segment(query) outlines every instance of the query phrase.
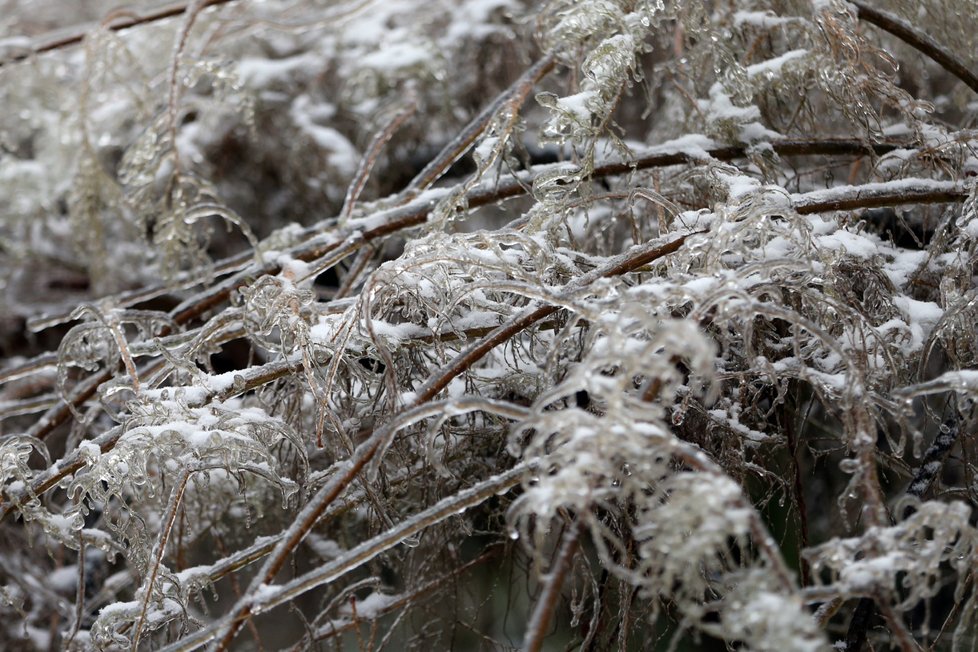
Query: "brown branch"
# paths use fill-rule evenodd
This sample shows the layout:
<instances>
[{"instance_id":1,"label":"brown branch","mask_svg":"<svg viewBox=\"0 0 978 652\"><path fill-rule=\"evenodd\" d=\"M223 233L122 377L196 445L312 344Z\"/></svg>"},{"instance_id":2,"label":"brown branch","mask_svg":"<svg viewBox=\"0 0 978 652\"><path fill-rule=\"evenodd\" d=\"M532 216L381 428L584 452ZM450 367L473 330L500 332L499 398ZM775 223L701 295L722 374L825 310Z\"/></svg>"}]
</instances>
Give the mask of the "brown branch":
<instances>
[{"instance_id":1,"label":"brown branch","mask_svg":"<svg viewBox=\"0 0 978 652\"><path fill-rule=\"evenodd\" d=\"M169 498L169 502L156 545L153 551L148 576L145 581L145 590L142 603L133 636L132 650L137 650L142 631L147 619L147 615L152 598L154 586L163 562L167 544L182 503L188 481L193 473L213 467L190 467L183 470L179 476Z\"/></svg>"},{"instance_id":2,"label":"brown branch","mask_svg":"<svg viewBox=\"0 0 978 652\"><path fill-rule=\"evenodd\" d=\"M940 473L945 458L956 442L960 431L960 425L955 417L945 422L935 439L925 453L910 483L905 491L906 495L921 499L936 475ZM878 602L872 597L862 597L853 613L846 636L847 648L853 652L859 652L865 644L869 628L878 610L883 610L886 618L890 619L893 615L885 613L890 609L882 599ZM899 518L906 519L912 514L913 508L908 508Z\"/></svg>"},{"instance_id":3,"label":"brown branch","mask_svg":"<svg viewBox=\"0 0 978 652\"><path fill-rule=\"evenodd\" d=\"M801 554L809 545L810 538L809 534L808 507L805 496L804 483L801 462L802 448L799 435L796 431L793 417L789 415L784 419L783 430L785 432L792 484L793 501L798 513L799 539L797 552L799 561L800 578L802 586L808 586L811 581L811 571L809 561Z\"/></svg>"},{"instance_id":4,"label":"brown branch","mask_svg":"<svg viewBox=\"0 0 978 652\"><path fill-rule=\"evenodd\" d=\"M957 183L922 180L921 184L909 187L899 182L838 188L798 195L793 198L793 208L800 214L919 203L946 203L963 201L969 196L965 186ZM251 268L239 273L197 299L190 305L178 307L171 315L177 325L188 322L225 301L232 291L247 284L258 275L278 273L278 264L269 264L257 272ZM364 243L423 223L432 209L432 201L423 195L407 205L386 211L379 225L363 232L359 240ZM473 208L526 193L527 178L512 177L494 186L480 186L469 192L469 206ZM678 164L690 159L684 153L669 153L640 158L632 164L615 162L595 167L594 178L620 174L636 169ZM836 152L846 151L853 154L865 151L866 145L857 141L789 141L783 144L785 152L815 154L827 149ZM30 434L41 439L71 416L71 409L67 403L60 403L45 414L31 430ZM327 244L306 244L293 251L293 257L308 261L322 257L340 246L344 242L335 239ZM77 407L96 393L99 386L111 377L106 370L85 382L70 399L71 406ZM744 153L744 148L720 148L709 153L733 158ZM531 324L555 311L552 306L543 306L533 317L527 316ZM872 146L882 150L889 145ZM652 260L659 256L652 253Z\"/></svg>"},{"instance_id":5,"label":"brown branch","mask_svg":"<svg viewBox=\"0 0 978 652\"><path fill-rule=\"evenodd\" d=\"M16 495L9 495L9 486L0 496L0 523L25 499L29 500L35 496L39 496L58 484L61 480L72 475L86 465L86 461L76 450L68 459L64 459L52 466L42 475L34 478L28 491L23 491ZM99 446L102 453L106 453L112 450L123 433L121 426L116 426L91 442ZM69 409L63 404L65 410Z\"/></svg>"},{"instance_id":6,"label":"brown branch","mask_svg":"<svg viewBox=\"0 0 978 652\"><path fill-rule=\"evenodd\" d=\"M240 372L241 381L221 391L205 393L199 400L188 403L189 407L199 407L213 400L225 401L302 370L303 363L290 360L277 360L263 364L254 366ZM0 496L0 523L26 497L44 493L85 466L85 460L76 450L68 454L46 473L34 479L29 488L15 495ZM449 331L442 333L423 334L411 339L420 342L449 341L460 339L481 338L492 332L493 327L475 327L461 332ZM116 427L92 442L99 445L102 453L106 453L113 449L122 432L120 427ZM557 323L550 321L538 325L542 329L556 329ZM366 438L372 431L365 431L358 433L358 438ZM66 405L62 404L63 409L68 409Z\"/></svg>"},{"instance_id":7,"label":"brown branch","mask_svg":"<svg viewBox=\"0 0 978 652\"><path fill-rule=\"evenodd\" d=\"M917 30L912 25L901 18L892 14L869 6L861 0L848 0L856 8L857 17L892 34L934 61L973 90L978 93L978 76L967 68L953 53L928 35Z\"/></svg>"},{"instance_id":8,"label":"brown branch","mask_svg":"<svg viewBox=\"0 0 978 652\"><path fill-rule=\"evenodd\" d=\"M964 201L969 195L967 187L960 183L923 180L920 184L909 186L903 181L857 186L847 186L793 196L793 208L800 214L808 214L865 208L874 208L904 204L952 203Z\"/></svg>"},{"instance_id":9,"label":"brown branch","mask_svg":"<svg viewBox=\"0 0 978 652\"><path fill-rule=\"evenodd\" d=\"M901 189L896 185L879 184L863 187L850 187L800 195L795 210L803 214L914 203L961 202L969 196L963 185L949 182L931 182L914 188ZM365 229L359 234L357 248L383 237L424 223L434 206L433 200L423 193L408 204L383 211L366 219L377 225ZM278 273L280 267L276 264L267 264L259 269L249 268L241 271L171 312L171 317L176 324L188 323L224 302L233 291L250 283L258 276ZM896 143L867 144L857 140L797 140L793 139L771 144L779 155L860 155L869 153L880 154L901 147ZM525 194L543 166L504 180L493 186L481 185L467 193L468 207L475 208ZM681 152L656 152L629 162L610 162L595 167L592 176L596 179L628 173L633 171L696 162L698 158ZM347 244L347 239L334 238L324 243L313 238L315 232L324 228L324 222L307 231L308 241L289 251L293 258L311 262ZM71 410L63 403L45 413L30 434L42 438L70 417ZM72 404L76 407L92 396L100 385L111 377L106 371L71 397ZM719 160L729 160L746 156L747 147L718 147L706 153ZM361 225L354 220L350 228ZM325 222L333 226L335 220Z\"/></svg>"},{"instance_id":10,"label":"brown branch","mask_svg":"<svg viewBox=\"0 0 978 652\"><path fill-rule=\"evenodd\" d=\"M578 548L578 528L576 523L572 523L562 537L562 543L558 557L550 571L547 577L544 589L535 607L527 628L522 649L529 652L539 652L542 648L544 639L549 629L550 623L565 579Z\"/></svg>"},{"instance_id":11,"label":"brown branch","mask_svg":"<svg viewBox=\"0 0 978 652\"><path fill-rule=\"evenodd\" d=\"M178 16L186 12L192 3L183 3L162 8L145 14L128 16L120 20L111 23L107 26L108 30L116 32L129 29L161 20ZM4 60L0 60L0 68L25 60L37 55L66 48L80 44L90 32L90 30L83 30L46 42L27 51L12 56ZM207 0L204 4L204 8L227 4L237 0Z\"/></svg>"},{"instance_id":12,"label":"brown branch","mask_svg":"<svg viewBox=\"0 0 978 652\"><path fill-rule=\"evenodd\" d=\"M546 54L481 112L450 142L425 167L406 187L404 193L410 197L410 193L426 189L446 172L452 164L468 152L474 142L488 127L495 116L506 107L515 116L534 86L555 67L555 57L553 52Z\"/></svg>"}]
</instances>

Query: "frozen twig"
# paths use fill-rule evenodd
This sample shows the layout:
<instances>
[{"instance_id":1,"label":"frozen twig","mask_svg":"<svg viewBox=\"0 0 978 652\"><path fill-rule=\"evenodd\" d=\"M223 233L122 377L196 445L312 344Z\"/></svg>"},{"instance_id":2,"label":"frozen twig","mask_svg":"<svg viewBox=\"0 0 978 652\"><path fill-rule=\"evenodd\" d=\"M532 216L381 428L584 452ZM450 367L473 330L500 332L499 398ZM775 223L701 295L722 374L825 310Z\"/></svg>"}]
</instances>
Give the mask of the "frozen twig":
<instances>
[{"instance_id":1,"label":"frozen twig","mask_svg":"<svg viewBox=\"0 0 978 652\"><path fill-rule=\"evenodd\" d=\"M122 31L161 20L178 16L187 12L193 3L179 3L138 15L130 15L120 14L119 19L111 21L107 27L110 31ZM86 30L76 32L47 41L0 61L0 68L42 54L77 45L83 42L90 32ZM238 0L205 0L204 7L217 6L237 1Z\"/></svg>"},{"instance_id":2,"label":"frozen twig","mask_svg":"<svg viewBox=\"0 0 978 652\"><path fill-rule=\"evenodd\" d=\"M976 92L978 92L978 76L974 73L952 52L929 35L922 32L906 21L884 10L871 6L863 0L847 0L855 7L858 18L874 25L894 35L933 60Z\"/></svg>"},{"instance_id":3,"label":"frozen twig","mask_svg":"<svg viewBox=\"0 0 978 652\"><path fill-rule=\"evenodd\" d=\"M544 588L538 599L527 627L522 649L526 652L539 652L542 648L567 574L570 570L579 546L578 541L578 529L575 523L570 523L562 536L558 555L544 580Z\"/></svg>"}]
</instances>

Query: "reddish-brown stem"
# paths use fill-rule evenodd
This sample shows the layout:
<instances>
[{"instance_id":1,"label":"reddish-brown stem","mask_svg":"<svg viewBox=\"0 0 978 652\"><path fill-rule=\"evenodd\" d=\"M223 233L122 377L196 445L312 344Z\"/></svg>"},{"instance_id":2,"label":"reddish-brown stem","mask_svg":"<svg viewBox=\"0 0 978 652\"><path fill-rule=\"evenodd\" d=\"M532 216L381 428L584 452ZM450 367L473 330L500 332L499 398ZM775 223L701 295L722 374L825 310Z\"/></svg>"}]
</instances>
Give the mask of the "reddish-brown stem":
<instances>
[{"instance_id":1,"label":"reddish-brown stem","mask_svg":"<svg viewBox=\"0 0 978 652\"><path fill-rule=\"evenodd\" d=\"M539 598L528 625L522 649L529 652L539 652L542 648L544 639L549 629L551 620L559 599L564 582L574 557L577 552L579 542L577 525L572 523L564 533L559 554L552 567L546 579L543 592Z\"/></svg>"},{"instance_id":2,"label":"reddish-brown stem","mask_svg":"<svg viewBox=\"0 0 978 652\"><path fill-rule=\"evenodd\" d=\"M793 207L800 215L836 210L847 210L913 203L943 203L964 201L968 195L965 185L935 182L911 188L881 186L873 189L848 188L802 196ZM259 271L249 270L241 272L191 304L175 310L171 317L176 324L184 324L200 316L225 301L232 291L250 282L257 275L278 273L278 264L268 264ZM433 208L432 202L422 197L403 206L386 211L386 216L378 225L363 231L359 241L365 244L390 234L422 224ZM789 140L772 146L781 155L862 154L870 150L877 154L895 149L897 144L880 144L869 146L858 141L807 141ZM680 152L647 155L630 162L614 162L594 167L593 178L601 178L638 170L692 162L695 158ZM478 186L467 194L468 206L474 208L524 194L527 187L527 179L511 177L494 186ZM48 411L32 430L31 434L42 439L70 416L71 410L63 403ZM345 240L336 239L326 244L312 243L300 245L291 252L294 258L309 261L317 259L338 248ZM93 395L99 386L111 377L107 372L102 372L83 385L70 400L77 407ZM736 158L746 154L745 147L723 147L708 151L709 155L721 160Z\"/></svg>"},{"instance_id":3,"label":"reddish-brown stem","mask_svg":"<svg viewBox=\"0 0 978 652\"><path fill-rule=\"evenodd\" d=\"M857 187L834 189L834 193L823 192L813 193L795 204L794 209L800 214L812 214L831 211L850 210L908 204L952 203L965 201L969 194L966 185L942 182L936 183L931 186L922 186L914 188L885 188L861 190Z\"/></svg>"},{"instance_id":4,"label":"reddish-brown stem","mask_svg":"<svg viewBox=\"0 0 978 652\"><path fill-rule=\"evenodd\" d=\"M142 15L129 16L111 23L106 27L111 31L121 31L161 20L178 16L186 12L192 3L183 3L162 8ZM80 31L47 42L33 48L28 51L14 55L4 60L0 60L0 68L34 56L80 44L90 32L86 30ZM204 4L204 8L226 4L237 0L208 0Z\"/></svg>"},{"instance_id":5,"label":"reddish-brown stem","mask_svg":"<svg viewBox=\"0 0 978 652\"><path fill-rule=\"evenodd\" d=\"M133 637L133 650L137 650L151 600L156 579L163 561L167 543L178 513L190 476L201 468L187 468L180 475L171 493L168 507L152 559L150 565L149 576L146 581L145 591L139 616L135 626Z\"/></svg>"},{"instance_id":6,"label":"reddish-brown stem","mask_svg":"<svg viewBox=\"0 0 978 652\"><path fill-rule=\"evenodd\" d=\"M815 194L815 198L805 199L793 207L800 214L910 203L961 202L969 195L963 186L936 183L911 189L881 186L872 191L853 188ZM897 148L900 143L881 143L870 145L857 140L800 140L793 139L774 143L773 148L780 155L859 155L869 153L878 155ZM226 300L233 290L250 282L256 275L278 273L278 264L268 264L258 271L251 269L240 272L191 304L177 309L171 316L176 324L185 324L205 313ZM421 197L403 206L388 210L377 225L363 231L359 242L368 243L390 234L423 223L433 207L432 202ZM694 157L681 152L663 152L641 156L632 162L613 162L596 166L593 173L594 178L618 175L636 170L675 165L696 161ZM533 174L532 170L525 178L510 177L493 186L478 186L467 193L468 205L473 208L524 194ZM29 434L42 440L72 415L69 404L63 402L52 408L34 425ZM343 245L346 240L337 238L327 244L309 243L297 246L289 253L295 258L310 261L321 257ZM108 371L102 371L84 381L69 399L72 406L79 406L93 396L101 385L112 377ZM706 151L708 155L719 160L728 160L745 156L747 147L722 147ZM538 313L525 316L527 325L552 313L555 309L551 305L537 308ZM435 394L446 385L434 385L435 378L428 382ZM67 473L80 468L80 464L62 469ZM43 483L38 490L43 491L51 487L53 484ZM11 503L4 505L3 516L10 511ZM659 256L654 252L649 252L652 260ZM609 271L608 276L621 272ZM646 261L631 268L641 267Z\"/></svg>"},{"instance_id":7,"label":"reddish-brown stem","mask_svg":"<svg viewBox=\"0 0 978 652\"><path fill-rule=\"evenodd\" d=\"M793 477L793 500L798 511L799 525L799 538L798 547L801 584L807 586L810 582L810 571L808 562L800 552L809 546L808 511L805 498L800 459L801 451L801 445L799 435L795 430L790 414L784 424L784 430L786 435L787 451L790 458L791 473Z\"/></svg>"},{"instance_id":8,"label":"reddish-brown stem","mask_svg":"<svg viewBox=\"0 0 978 652\"><path fill-rule=\"evenodd\" d=\"M460 158L469 150L475 141L488 127L495 116L508 105L510 111L515 114L536 84L552 70L555 64L554 53L548 53L527 70L523 75L481 112L460 132L458 136L442 149L408 185L404 192L408 195L427 188L439 178Z\"/></svg>"},{"instance_id":9,"label":"reddish-brown stem","mask_svg":"<svg viewBox=\"0 0 978 652\"><path fill-rule=\"evenodd\" d=\"M910 143L896 141L871 144L856 139L787 139L770 144L779 156L843 156L882 155L895 149L912 147ZM240 271L253 257L252 252L244 252L215 264L216 274L236 273L237 283L221 284L192 305L176 309L173 313L176 322L182 324L194 319L225 300L231 291L256 275L278 273L278 265L270 264L259 270ZM649 152L629 162L612 162L598 165L592 173L594 180L641 170L696 163L701 159L680 151ZM432 207L430 202L411 202L395 210L387 210L388 218L382 224L365 232L363 243L424 223ZM477 187L468 192L465 199L469 207L478 207L524 194L532 180L531 176L525 179L506 179L492 188ZM123 293L114 297L114 305L126 307L151 299L173 289L173 286L159 285ZM295 258L311 261L338 247L335 242L328 244L299 244L289 252ZM708 157L723 161L747 157L749 148L743 146L725 146L706 150ZM69 313L43 316L29 320L29 326L35 332L70 320ZM306 231L304 238L310 240L337 222L334 217L320 222ZM188 275L178 287L184 288L198 284L199 278Z\"/></svg>"}]
</instances>

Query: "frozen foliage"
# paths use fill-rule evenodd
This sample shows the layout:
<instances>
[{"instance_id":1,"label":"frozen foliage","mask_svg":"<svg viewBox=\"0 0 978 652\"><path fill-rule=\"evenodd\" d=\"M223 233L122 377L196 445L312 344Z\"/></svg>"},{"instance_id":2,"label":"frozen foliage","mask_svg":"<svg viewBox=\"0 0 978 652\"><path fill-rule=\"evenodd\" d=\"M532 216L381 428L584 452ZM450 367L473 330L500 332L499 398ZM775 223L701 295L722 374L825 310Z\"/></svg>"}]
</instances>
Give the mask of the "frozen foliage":
<instances>
[{"instance_id":1,"label":"frozen foliage","mask_svg":"<svg viewBox=\"0 0 978 652\"><path fill-rule=\"evenodd\" d=\"M148 0L105 15L89 13L90 3L0 1L0 458L0 649L477 649L486 645L527 649L972 650L978 643L975 405L978 390L978 216L974 2L837 0L428 0L199 0L164 9Z\"/></svg>"}]
</instances>

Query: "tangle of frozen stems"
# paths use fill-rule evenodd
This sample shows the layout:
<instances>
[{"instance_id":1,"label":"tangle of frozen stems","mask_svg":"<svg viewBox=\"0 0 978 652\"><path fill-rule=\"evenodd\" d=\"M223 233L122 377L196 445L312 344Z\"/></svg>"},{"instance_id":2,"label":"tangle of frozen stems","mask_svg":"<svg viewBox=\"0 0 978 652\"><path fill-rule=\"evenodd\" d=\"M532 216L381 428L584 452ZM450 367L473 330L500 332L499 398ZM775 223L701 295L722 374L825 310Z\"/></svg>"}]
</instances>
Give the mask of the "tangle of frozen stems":
<instances>
[{"instance_id":1,"label":"tangle of frozen stems","mask_svg":"<svg viewBox=\"0 0 978 652\"><path fill-rule=\"evenodd\" d=\"M394 529L360 544L332 562L275 588L269 587L265 581L257 584L264 587L259 595L251 591L227 617L217 623L186 638L176 645L165 648L165 652L176 652L193 650L216 639L226 630L224 637L218 644L217 649L226 649L234 635L245 619L284 603L309 590L342 576L421 531L479 504L493 496L507 491L518 483L522 474L532 467L520 465L504 473L481 482L471 488L441 501L432 507L407 520Z\"/></svg>"},{"instance_id":2,"label":"tangle of frozen stems","mask_svg":"<svg viewBox=\"0 0 978 652\"><path fill-rule=\"evenodd\" d=\"M978 6L942 0L707 3L645 0L464 0L235 3L203 0L140 14L115 12L94 30L44 42L11 36L82 21L82 10L38 0L35 14L4 16L0 53L0 313L0 649L236 649L246 625L257 648L464 649L521 631L525 650L547 649L556 639L586 649L707 646L819 652L842 640L849 648L975 650L978 619L975 448L970 442L978 384L978 190L978 139L965 86L978 90L970 64ZM536 592L535 604L522 613L518 596Z\"/></svg>"}]
</instances>

